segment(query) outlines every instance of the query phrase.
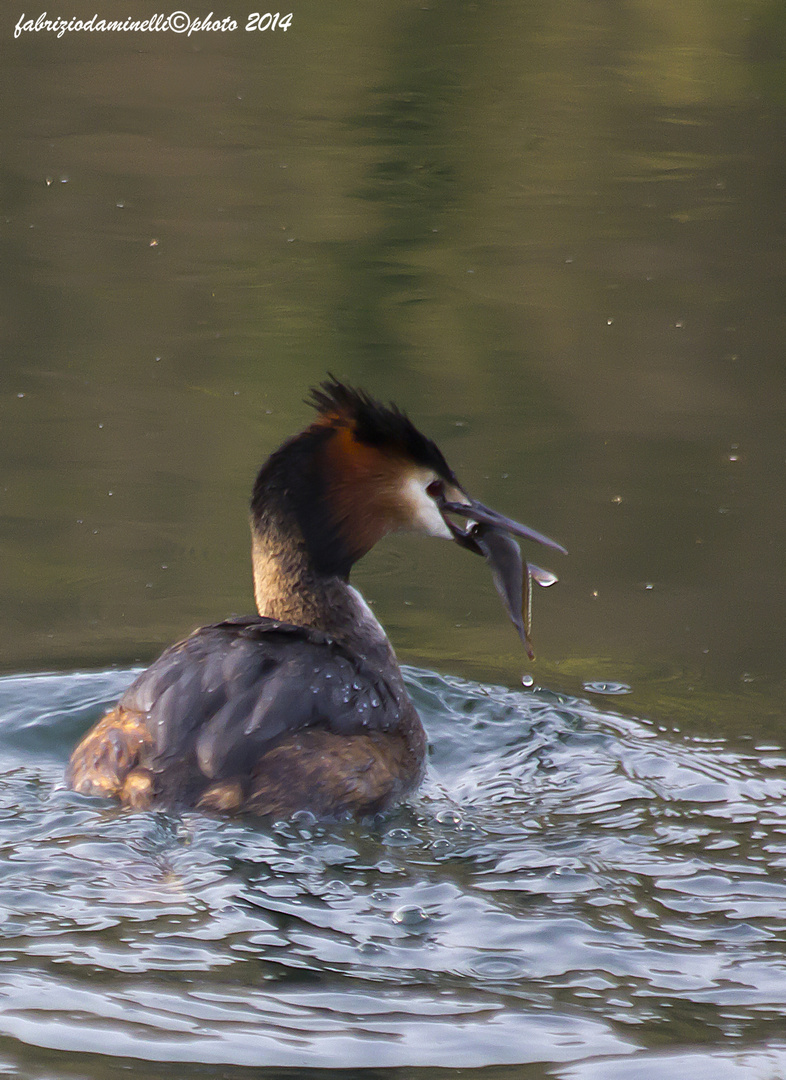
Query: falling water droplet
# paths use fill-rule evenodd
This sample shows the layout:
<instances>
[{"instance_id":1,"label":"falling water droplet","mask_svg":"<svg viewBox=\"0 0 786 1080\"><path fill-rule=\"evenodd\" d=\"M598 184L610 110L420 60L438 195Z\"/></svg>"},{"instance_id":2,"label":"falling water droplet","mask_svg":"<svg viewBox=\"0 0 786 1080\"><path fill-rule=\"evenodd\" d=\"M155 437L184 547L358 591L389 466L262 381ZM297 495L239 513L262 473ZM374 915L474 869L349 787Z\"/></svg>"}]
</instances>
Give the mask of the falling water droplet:
<instances>
[{"instance_id":1,"label":"falling water droplet","mask_svg":"<svg viewBox=\"0 0 786 1080\"><path fill-rule=\"evenodd\" d=\"M530 563L528 567L531 578L542 587L546 588L551 586L558 581L558 577L552 572L539 567Z\"/></svg>"}]
</instances>

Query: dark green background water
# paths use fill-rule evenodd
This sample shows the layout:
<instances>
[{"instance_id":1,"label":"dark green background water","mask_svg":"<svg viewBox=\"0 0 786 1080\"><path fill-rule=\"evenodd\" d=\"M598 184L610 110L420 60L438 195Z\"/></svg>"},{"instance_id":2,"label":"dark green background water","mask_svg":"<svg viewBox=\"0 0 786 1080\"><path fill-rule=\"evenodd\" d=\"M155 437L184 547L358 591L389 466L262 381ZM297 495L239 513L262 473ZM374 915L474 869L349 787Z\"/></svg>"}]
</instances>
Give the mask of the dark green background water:
<instances>
[{"instance_id":1,"label":"dark green background water","mask_svg":"<svg viewBox=\"0 0 786 1080\"><path fill-rule=\"evenodd\" d=\"M245 33L246 9L215 8L241 23L233 34L12 34L23 8L6 7L0 31L0 665L6 673L99 668L142 662L197 624L252 609L246 512L250 483L263 456L309 419L302 397L328 370L400 405L436 440L471 493L566 543L570 557L534 555L560 574L560 585L535 597L536 665L529 666L481 561L447 545L400 536L386 541L355 572L404 661L514 687L525 673L551 689L575 695L585 684L622 683L632 690L615 705L695 738L783 741L786 500L786 5L768 0L651 0L638 2L320 3L306 0L286 33ZM154 7L104 0L99 17L150 16ZM22 696L44 709L46 688L37 683ZM90 17L95 11L78 5L49 15Z\"/></svg>"},{"instance_id":2,"label":"dark green background water","mask_svg":"<svg viewBox=\"0 0 786 1080\"><path fill-rule=\"evenodd\" d=\"M3 40L1 498L3 559L0 650L7 671L144 659L193 624L251 607L245 503L256 467L269 450L307 419L302 396L329 369L403 405L437 439L470 491L564 540L572 556L553 567L564 580L537 605L538 676L563 686L608 677L633 685L632 707L690 722L780 725L784 689L786 402L783 349L786 326L786 20L782 6L757 3L525 4L303 4L286 32L200 35L12 35L9 21ZM356 574L405 656L447 668L516 676L522 657L479 560L409 539L395 539Z\"/></svg>"}]
</instances>

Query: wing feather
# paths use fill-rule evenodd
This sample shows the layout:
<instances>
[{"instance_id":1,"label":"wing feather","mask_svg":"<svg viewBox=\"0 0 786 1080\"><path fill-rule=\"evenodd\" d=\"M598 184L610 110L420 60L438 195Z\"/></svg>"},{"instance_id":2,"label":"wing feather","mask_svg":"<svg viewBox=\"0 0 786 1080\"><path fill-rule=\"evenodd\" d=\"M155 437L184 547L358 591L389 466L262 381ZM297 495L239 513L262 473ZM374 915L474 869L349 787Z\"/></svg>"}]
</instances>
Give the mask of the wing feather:
<instances>
[{"instance_id":1,"label":"wing feather","mask_svg":"<svg viewBox=\"0 0 786 1080\"><path fill-rule=\"evenodd\" d=\"M403 686L393 686L356 656L320 632L261 618L246 617L204 627L168 650L130 686L119 705L144 714L156 748L150 766L157 773L194 764L205 777L214 781L250 775L261 755L283 738L314 727L344 735L394 730L400 722L406 698Z\"/></svg>"}]
</instances>

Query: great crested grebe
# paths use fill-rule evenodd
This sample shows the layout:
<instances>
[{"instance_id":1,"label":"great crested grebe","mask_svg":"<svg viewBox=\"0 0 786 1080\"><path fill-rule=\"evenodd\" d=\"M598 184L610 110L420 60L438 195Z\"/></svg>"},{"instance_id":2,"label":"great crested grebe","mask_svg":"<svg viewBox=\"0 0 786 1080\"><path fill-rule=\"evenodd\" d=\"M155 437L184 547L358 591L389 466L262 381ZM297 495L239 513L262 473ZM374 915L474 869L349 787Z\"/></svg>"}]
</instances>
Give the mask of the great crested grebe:
<instances>
[{"instance_id":1,"label":"great crested grebe","mask_svg":"<svg viewBox=\"0 0 786 1080\"><path fill-rule=\"evenodd\" d=\"M512 533L563 551L560 545L469 498L439 450L395 406L387 407L332 378L311 392L318 418L269 457L256 478L251 503L253 575L258 616L236 617L201 628L168 649L132 683L113 709L91 729L71 754L67 783L79 793L117 798L130 807L197 807L210 811L285 816L306 809L319 817L368 816L390 807L420 783L427 741L386 634L348 578L351 568L384 534L405 528L453 541L489 560L501 596L530 653L527 610L531 577L546 574L523 563Z\"/></svg>"}]
</instances>

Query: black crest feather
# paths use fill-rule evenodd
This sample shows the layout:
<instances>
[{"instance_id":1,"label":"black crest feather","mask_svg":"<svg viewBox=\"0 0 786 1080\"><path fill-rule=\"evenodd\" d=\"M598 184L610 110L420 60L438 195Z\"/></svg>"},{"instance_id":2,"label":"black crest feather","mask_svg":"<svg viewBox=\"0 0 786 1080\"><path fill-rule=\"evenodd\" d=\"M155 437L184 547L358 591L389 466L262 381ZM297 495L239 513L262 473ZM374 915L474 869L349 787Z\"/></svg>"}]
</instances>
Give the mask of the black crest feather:
<instances>
[{"instance_id":1,"label":"black crest feather","mask_svg":"<svg viewBox=\"0 0 786 1080\"><path fill-rule=\"evenodd\" d=\"M457 484L455 477L436 444L425 437L397 406L384 406L362 391L348 386L331 376L318 387L313 389L307 403L318 409L319 419L286 442L270 456L257 475L251 499L251 512L255 528L263 531L274 526L278 530L288 519L296 522L309 553L312 564L319 573L347 578L352 565L364 552L348 532L346 522L336 520L329 494L329 479L322 468L325 447L338 429L347 428L356 441L432 469L444 479Z\"/></svg>"},{"instance_id":2,"label":"black crest feather","mask_svg":"<svg viewBox=\"0 0 786 1080\"><path fill-rule=\"evenodd\" d=\"M416 463L433 469L444 478L455 482L455 478L438 446L419 431L404 412L393 404L386 406L372 398L364 391L348 386L330 375L329 379L312 389L307 400L326 420L348 425L359 442L397 452Z\"/></svg>"}]
</instances>

